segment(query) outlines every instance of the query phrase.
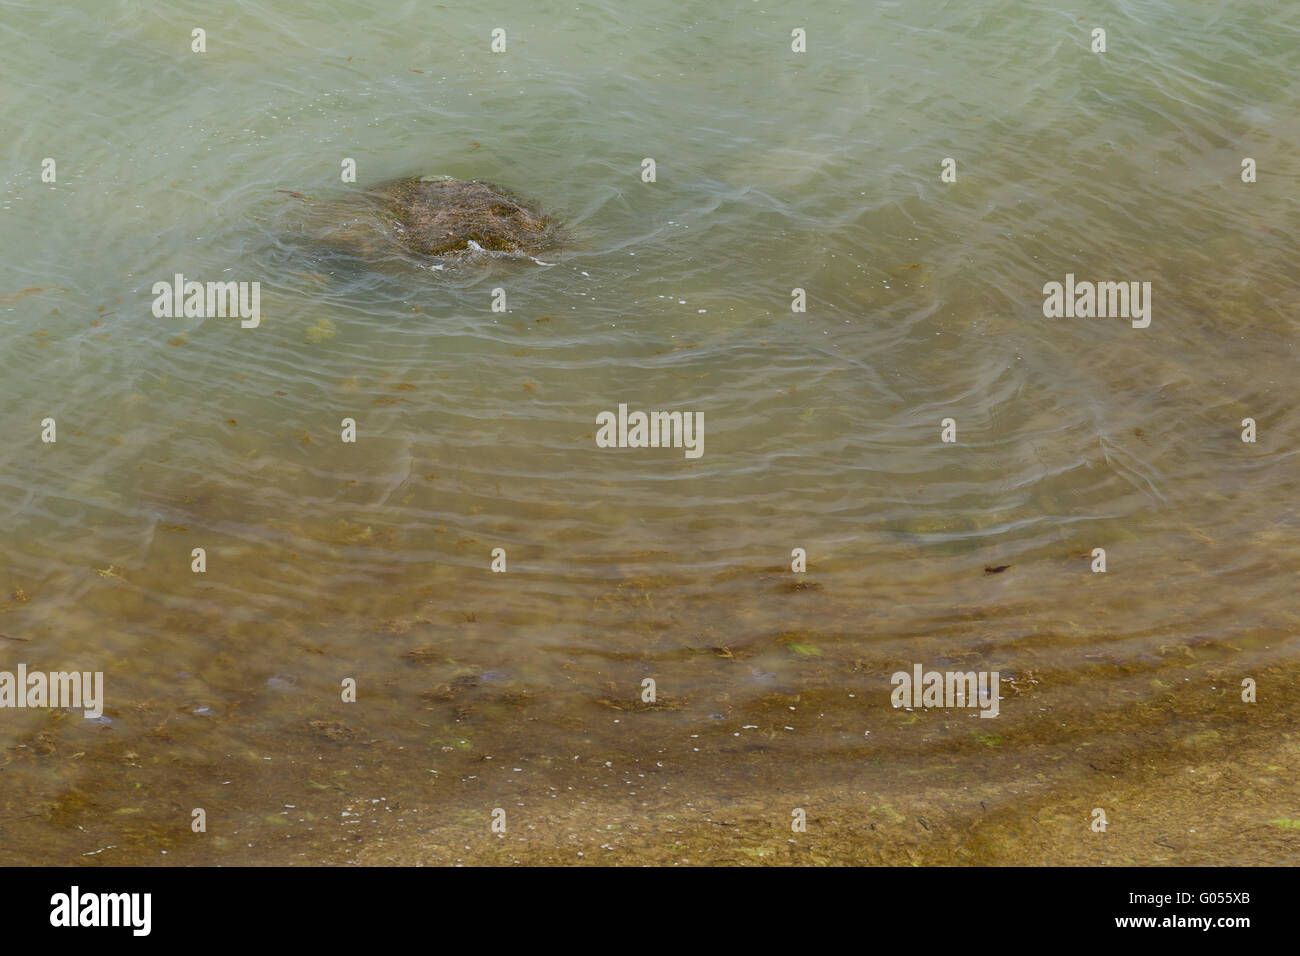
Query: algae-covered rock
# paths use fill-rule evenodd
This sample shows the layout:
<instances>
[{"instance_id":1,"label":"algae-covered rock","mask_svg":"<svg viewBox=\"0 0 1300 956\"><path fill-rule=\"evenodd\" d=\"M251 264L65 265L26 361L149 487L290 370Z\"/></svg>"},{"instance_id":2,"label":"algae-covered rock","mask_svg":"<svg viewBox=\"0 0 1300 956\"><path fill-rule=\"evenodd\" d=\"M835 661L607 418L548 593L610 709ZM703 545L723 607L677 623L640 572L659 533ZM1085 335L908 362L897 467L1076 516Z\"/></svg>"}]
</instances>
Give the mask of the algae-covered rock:
<instances>
[{"instance_id":1,"label":"algae-covered rock","mask_svg":"<svg viewBox=\"0 0 1300 956\"><path fill-rule=\"evenodd\" d=\"M417 178L403 178L382 183L340 200L318 202L298 193L289 193L312 204L306 218L306 237L332 250L364 260L381 260L404 252L423 257L450 257L477 251L526 254L541 250L557 241L557 230L553 220L527 201L498 186L484 182Z\"/></svg>"}]
</instances>

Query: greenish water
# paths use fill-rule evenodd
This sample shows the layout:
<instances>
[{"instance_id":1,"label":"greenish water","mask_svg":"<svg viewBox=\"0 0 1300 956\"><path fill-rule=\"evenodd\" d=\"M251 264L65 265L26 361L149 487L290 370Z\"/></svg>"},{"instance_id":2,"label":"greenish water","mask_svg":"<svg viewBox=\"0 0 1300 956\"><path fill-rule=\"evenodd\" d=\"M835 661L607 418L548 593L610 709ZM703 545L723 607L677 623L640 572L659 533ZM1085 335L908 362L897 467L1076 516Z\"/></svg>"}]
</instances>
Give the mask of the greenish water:
<instances>
[{"instance_id":1,"label":"greenish water","mask_svg":"<svg viewBox=\"0 0 1300 956\"><path fill-rule=\"evenodd\" d=\"M1300 10L1268 2L986 3L319 3L0 3L0 155L0 666L105 671L105 722L62 711L0 710L0 861L25 862L812 862L1282 862L1296 859L1294 769L1300 428L1295 417ZM483 179L519 190L566 224L570 242L539 260L486 258L433 270L398 261L370 271L333 270L300 240L298 191L320 204L404 174ZM912 665L1001 671L1002 714L891 709L889 676ZM261 282L261 320L154 318L152 284L175 276ZM706 450L596 448L595 415L619 407L703 412ZM1152 283L1152 321L1044 318L1042 287L1065 278ZM1099 804L1129 822L1101 849L1086 824ZM789 850L791 807L808 808L811 829ZM496 807L510 812L509 838L489 834ZM1239 702L1242 677L1259 681L1259 702ZM808 573L790 572L792 548L807 549ZM1107 29L1107 53L1089 52L1093 27ZM207 809L208 833L190 832L194 807ZM339 440L341 419L357 421L358 443ZM193 28L207 29L207 53L190 52ZM657 705L639 701L644 678L656 679ZM1107 549L1107 573L1089 571L1095 547ZM940 442L942 419L956 420L957 443ZM1189 766L1218 783L1190 790Z\"/></svg>"}]
</instances>

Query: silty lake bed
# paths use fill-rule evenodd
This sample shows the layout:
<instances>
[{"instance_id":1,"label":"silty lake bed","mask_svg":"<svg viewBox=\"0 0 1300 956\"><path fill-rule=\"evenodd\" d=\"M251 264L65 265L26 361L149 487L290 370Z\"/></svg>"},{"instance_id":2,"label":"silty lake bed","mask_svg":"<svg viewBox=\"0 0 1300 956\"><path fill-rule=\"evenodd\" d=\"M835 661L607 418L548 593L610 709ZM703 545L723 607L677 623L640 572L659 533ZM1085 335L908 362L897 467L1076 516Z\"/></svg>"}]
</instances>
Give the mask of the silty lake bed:
<instances>
[{"instance_id":1,"label":"silty lake bed","mask_svg":"<svg viewBox=\"0 0 1300 956\"><path fill-rule=\"evenodd\" d=\"M978 4L560 3L328 3L292 13L249 1L216 18L203 3L64 3L51 8L0 0L5 127L0 205L0 669L103 671L104 712L0 708L0 861L9 864L1289 864L1300 859L1296 391L1300 16L1267 2ZM302 192L319 208L374 182L424 174L502 183L557 218L567 241L534 260L484 256L438 269L401 255L364 269L319 256L301 229ZM262 321L154 317L152 286L179 273L198 281L260 281ZM595 416L619 407L704 413L704 450L597 448ZM892 707L891 674L925 670L999 672L1000 710ZM1151 320L1044 317L1044 283L1150 281ZM339 181L343 158L357 161L357 187ZM190 52L193 27L206 27L207 53ZM358 442L340 442L341 419L357 421ZM1107 29L1107 52L1090 52L1094 27Z\"/></svg>"}]
</instances>

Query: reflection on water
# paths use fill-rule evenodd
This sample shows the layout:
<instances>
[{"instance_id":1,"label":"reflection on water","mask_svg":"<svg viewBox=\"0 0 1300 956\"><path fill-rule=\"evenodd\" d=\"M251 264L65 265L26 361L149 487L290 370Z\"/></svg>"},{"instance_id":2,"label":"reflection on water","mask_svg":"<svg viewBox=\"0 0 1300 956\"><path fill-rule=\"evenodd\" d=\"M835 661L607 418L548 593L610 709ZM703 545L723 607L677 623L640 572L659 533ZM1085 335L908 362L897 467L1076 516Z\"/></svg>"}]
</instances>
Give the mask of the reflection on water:
<instances>
[{"instance_id":1,"label":"reflection on water","mask_svg":"<svg viewBox=\"0 0 1300 956\"><path fill-rule=\"evenodd\" d=\"M1050 4L982 4L978 13L871 4L849 28L830 11L800 12L813 42L802 60L788 51L788 14L701 6L683 33L680 9L486 5L515 38L507 56L490 56L477 12L440 11L435 33L376 22L361 3L294 15L247 3L201 59L187 51L196 4L156 13L128 4L74 18L3 3L11 30L0 83L28 124L8 148L0 230L11 253L1 267L0 668L103 670L107 703L101 722L63 711L0 710L3 860L69 863L511 862L1293 862L1296 855L1297 428L1293 412L1296 325L1297 23L1263 3L1109 7L1110 54L1087 53L1090 25ZM487 258L436 271L403 260L350 269L289 241L296 192L338 198L340 159L357 158L361 184L412 173L488 179L535 198L573 233L544 264ZM918 663L941 670L999 670L1002 712L891 709L890 674ZM703 411L707 452L596 448L594 416L618 406ZM261 281L263 322L152 318L150 286L179 272L200 281ZM1153 284L1151 328L1116 319L1044 319L1042 285L1065 277ZM59 183L42 185L34 172L45 155L59 159ZM1087 828L1098 806L1115 824L1103 838ZM1242 157L1258 160L1259 182L1240 182ZM945 156L958 158L958 182L938 181ZM508 835L489 832L493 808L507 810ZM791 809L807 809L808 834L790 832ZM57 444L39 442L44 418L58 420ZM657 183L640 181L642 157L657 159ZM1259 423L1256 444L1239 440L1245 417ZM356 420L358 442L340 441L342 419Z\"/></svg>"}]
</instances>

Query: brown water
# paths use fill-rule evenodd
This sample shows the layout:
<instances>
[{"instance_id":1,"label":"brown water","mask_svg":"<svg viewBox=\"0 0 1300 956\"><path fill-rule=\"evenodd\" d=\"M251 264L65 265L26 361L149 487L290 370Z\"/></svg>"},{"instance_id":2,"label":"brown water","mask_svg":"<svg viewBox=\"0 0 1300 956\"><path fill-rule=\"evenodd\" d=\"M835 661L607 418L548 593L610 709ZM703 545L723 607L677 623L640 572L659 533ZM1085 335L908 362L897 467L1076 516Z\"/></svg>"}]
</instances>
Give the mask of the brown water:
<instances>
[{"instance_id":1,"label":"brown water","mask_svg":"<svg viewBox=\"0 0 1300 956\"><path fill-rule=\"evenodd\" d=\"M201 6L44 20L24 4L0 3L7 19L0 85L28 126L8 148L0 230L13 254L0 267L0 669L103 670L106 720L60 710L0 710L0 863L1289 863L1300 860L1297 724L1300 431L1294 412L1300 24L1264 3L1110 4L1110 53L1087 52L1089 24L1054 4L993 4L938 20L923 4L801 15L818 44L792 61L789 16L746 5L655 9L447 7L435 41L402 21L375 26L351 3L291 16L252 2L202 61L187 50ZM337 199L339 157L359 156L360 184L425 172L502 182L537 201L572 228L572 244L541 263L494 259L431 272L402 262L342 271L293 244L294 189ZM263 282L263 323L152 317L150 286L174 275ZM890 674L914 665L1001 673L1001 711L893 709ZM618 406L704 412L704 452L596 448L595 415ZM1043 318L1041 287L1065 277L1153 283L1153 321ZM517 38L504 58L485 52L494 16ZM42 156L60 159L58 185L38 181ZM959 159L958 182L938 181L943 157ZM658 159L658 183L639 180L644 155ZM1258 160L1258 183L1240 182L1243 156ZM39 442L44 417L58 419L57 444ZM793 287L808 290L808 313L790 312ZM358 443L339 441L342 418L358 421ZM207 549L207 573L189 570L194 547ZM791 572L793 548L807 549L808 572ZM490 571L493 548L506 549L508 572ZM499 286L511 311L489 310Z\"/></svg>"}]
</instances>

